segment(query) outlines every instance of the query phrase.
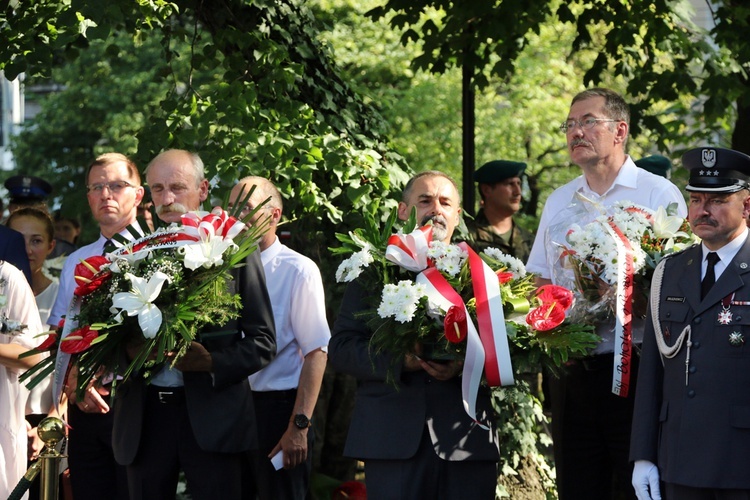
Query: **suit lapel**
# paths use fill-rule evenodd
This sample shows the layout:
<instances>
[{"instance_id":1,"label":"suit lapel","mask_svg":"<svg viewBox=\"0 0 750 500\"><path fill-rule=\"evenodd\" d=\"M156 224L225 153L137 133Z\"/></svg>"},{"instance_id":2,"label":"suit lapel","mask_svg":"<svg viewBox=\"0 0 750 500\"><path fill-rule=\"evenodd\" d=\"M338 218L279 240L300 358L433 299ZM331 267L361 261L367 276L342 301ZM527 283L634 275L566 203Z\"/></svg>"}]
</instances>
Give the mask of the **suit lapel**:
<instances>
[{"instance_id":1,"label":"suit lapel","mask_svg":"<svg viewBox=\"0 0 750 500\"><path fill-rule=\"evenodd\" d=\"M743 274L750 272L750 238L748 238L734 258L729 264L711 289L708 294L695 310L697 315L708 309L729 295L741 288L744 284Z\"/></svg>"},{"instance_id":2,"label":"suit lapel","mask_svg":"<svg viewBox=\"0 0 750 500\"><path fill-rule=\"evenodd\" d=\"M702 251L700 245L696 245L684 251L681 259L675 258L675 272L681 272L678 279L679 286L692 310L696 310L700 305L701 301L700 294L700 281L701 271ZM681 265L683 269L678 269Z\"/></svg>"}]
</instances>

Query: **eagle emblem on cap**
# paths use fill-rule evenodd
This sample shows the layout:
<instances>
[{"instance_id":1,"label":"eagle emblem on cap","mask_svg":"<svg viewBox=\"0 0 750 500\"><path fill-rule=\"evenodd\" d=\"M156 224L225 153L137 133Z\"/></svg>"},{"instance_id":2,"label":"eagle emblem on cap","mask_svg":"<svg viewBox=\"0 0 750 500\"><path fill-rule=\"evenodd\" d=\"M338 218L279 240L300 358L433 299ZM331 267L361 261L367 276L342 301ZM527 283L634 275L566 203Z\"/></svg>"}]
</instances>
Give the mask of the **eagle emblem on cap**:
<instances>
[{"instance_id":1,"label":"eagle emblem on cap","mask_svg":"<svg viewBox=\"0 0 750 500\"><path fill-rule=\"evenodd\" d=\"M714 166L716 163L716 151L713 149L702 149L702 163L704 166L709 168Z\"/></svg>"}]
</instances>

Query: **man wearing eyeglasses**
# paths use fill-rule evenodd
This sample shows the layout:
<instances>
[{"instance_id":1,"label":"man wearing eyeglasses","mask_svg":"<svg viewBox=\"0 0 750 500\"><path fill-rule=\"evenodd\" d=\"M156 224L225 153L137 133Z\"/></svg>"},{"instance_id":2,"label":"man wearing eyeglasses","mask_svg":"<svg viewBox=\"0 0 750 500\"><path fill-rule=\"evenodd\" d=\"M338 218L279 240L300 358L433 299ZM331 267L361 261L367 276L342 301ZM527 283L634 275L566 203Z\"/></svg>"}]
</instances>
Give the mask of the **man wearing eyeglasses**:
<instances>
[{"instance_id":1,"label":"man wearing eyeglasses","mask_svg":"<svg viewBox=\"0 0 750 500\"><path fill-rule=\"evenodd\" d=\"M673 202L677 203L679 216L686 216L686 206L680 190L667 180L637 167L626 152L629 127L629 107L620 95L608 89L593 88L580 93L573 98L568 116L560 128L566 136L570 161L581 168L582 175L554 191L546 201L526 269L537 274L539 284L554 282L560 267L560 251L554 243L556 231L564 230L574 223L585 224L580 219L572 220L572 208L580 207L579 213L594 213L625 200L654 210ZM549 378L552 410L552 430L559 499L575 499L635 498L630 482L632 467L628 460L629 443L638 359L633 355L630 372L630 389L626 398L613 393L615 319L611 316L596 326L596 332L603 340L585 359L570 362L562 376ZM632 324L632 343L639 346L643 335L643 319L634 317Z\"/></svg>"},{"instance_id":2,"label":"man wearing eyeglasses","mask_svg":"<svg viewBox=\"0 0 750 500\"><path fill-rule=\"evenodd\" d=\"M257 447L257 426L248 376L269 364L276 352L274 321L259 250L246 257L244 265L233 273L233 286L241 298L243 306L240 317L223 325L213 325L201 331L174 368L166 365L155 373L147 386L142 378L135 376L120 384L114 404L113 447L117 461L126 465L131 500L159 500L175 497L180 470L184 473L191 497L196 500L240 500L243 454ZM151 161L146 170L146 176L158 217L165 223L178 222L183 212L200 210L202 202L207 199L209 184L205 177L203 162L197 153L173 149L162 152Z\"/></svg>"},{"instance_id":3,"label":"man wearing eyeglasses","mask_svg":"<svg viewBox=\"0 0 750 500\"><path fill-rule=\"evenodd\" d=\"M67 313L76 285L74 278L74 268L82 260L95 255L103 255L106 245L118 245L112 239L117 233L128 239L133 238L126 229L136 222L136 208L144 195L137 166L123 154L109 153L100 156L88 167L86 175L88 203L94 218L99 223L100 235L98 240L75 251L67 258L61 272L59 292L49 318L50 327L56 328L59 322ZM71 484L74 497L78 500L99 500L103 498L122 500L129 499L124 467L116 464L111 444L113 418L110 412L109 387L98 382L96 386L90 387L82 400L75 400L75 393L69 394L69 441L68 452ZM73 388L76 384L67 384Z\"/></svg>"}]
</instances>

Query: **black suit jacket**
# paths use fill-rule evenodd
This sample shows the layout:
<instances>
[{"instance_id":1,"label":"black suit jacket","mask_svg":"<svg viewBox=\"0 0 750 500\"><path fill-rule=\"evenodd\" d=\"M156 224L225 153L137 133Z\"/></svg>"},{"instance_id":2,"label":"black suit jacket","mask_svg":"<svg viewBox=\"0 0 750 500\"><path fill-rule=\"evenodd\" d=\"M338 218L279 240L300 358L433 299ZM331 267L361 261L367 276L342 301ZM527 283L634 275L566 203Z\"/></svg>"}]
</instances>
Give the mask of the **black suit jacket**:
<instances>
[{"instance_id":1,"label":"black suit jacket","mask_svg":"<svg viewBox=\"0 0 750 500\"><path fill-rule=\"evenodd\" d=\"M630 460L644 459L658 464L662 481L693 487L750 489L750 435L750 237L719 278L704 300L700 300L700 288L702 255L701 246L697 245L664 261L665 271L660 297L658 318L650 309L645 332L637 386L631 442ZM690 326L692 343L686 377L686 344L671 359L661 355L656 342L654 324L657 320L661 324L666 344L671 347L685 327ZM719 320L723 299L728 298L740 304L730 304L731 322L723 325ZM745 343L730 342L730 334L740 334Z\"/></svg>"},{"instance_id":2,"label":"black suit jacket","mask_svg":"<svg viewBox=\"0 0 750 500\"><path fill-rule=\"evenodd\" d=\"M8 262L12 264L23 272L30 284L31 282L31 272L27 255L24 238L22 234L5 226L0 225L0 260Z\"/></svg>"},{"instance_id":3,"label":"black suit jacket","mask_svg":"<svg viewBox=\"0 0 750 500\"><path fill-rule=\"evenodd\" d=\"M267 290L259 251L255 251L246 259L246 265L235 272L243 305L240 318L221 327L223 331L234 329L235 333L210 336L210 331L204 332L199 340L212 355L213 372L183 372L186 402L190 421L197 442L204 451L227 453L246 451L257 447L257 429L248 376L269 364L276 352L275 330L271 305ZM113 445L116 461L125 465L132 463L137 454L143 422L146 392L146 385L142 378L134 376L117 387L114 405Z\"/></svg>"},{"instance_id":4,"label":"black suit jacket","mask_svg":"<svg viewBox=\"0 0 750 500\"><path fill-rule=\"evenodd\" d=\"M385 380L392 357L387 353L375 354L370 349L371 331L357 313L367 307L365 298L372 290L366 290L355 280L347 288L329 345L329 362L334 369L355 376L358 381L355 404L344 452L348 456L361 459L377 459L394 460L411 458L417 452L426 424L436 454L445 460L458 461L469 460L498 461L497 437L493 429L487 430L481 428L469 418L462 403L461 380L459 376L447 381L437 381L422 371L394 374L399 383L397 388ZM491 419L491 404L487 390L480 390L477 400L477 418L486 423Z\"/></svg>"}]
</instances>

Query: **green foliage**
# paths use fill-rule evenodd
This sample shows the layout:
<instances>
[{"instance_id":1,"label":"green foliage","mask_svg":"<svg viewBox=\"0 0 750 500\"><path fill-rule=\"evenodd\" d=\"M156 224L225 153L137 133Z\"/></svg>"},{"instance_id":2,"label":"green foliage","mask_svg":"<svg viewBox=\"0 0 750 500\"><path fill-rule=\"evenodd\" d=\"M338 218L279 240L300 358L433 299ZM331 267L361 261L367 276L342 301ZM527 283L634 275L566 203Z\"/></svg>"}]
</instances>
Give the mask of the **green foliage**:
<instances>
[{"instance_id":1,"label":"green foliage","mask_svg":"<svg viewBox=\"0 0 750 500\"><path fill-rule=\"evenodd\" d=\"M378 209L383 213L395 206L395 195L408 178L409 170L404 159L390 148L384 137L385 124L379 114L354 91L345 78L341 77L326 48L316 39L319 26L302 1L227 1L221 8L195 0L173 4L160 1L135 3L127 0L114 0L103 7L97 0L47 2L45 9L22 2L4 12L10 22L0 25L0 61L0 67L10 74L17 71L49 75L58 60L75 60L92 47L104 65L113 65L121 56L113 37L149 50L159 43L149 67L152 71L138 80L159 86L151 97L137 103L138 89L125 85L124 91L109 89L103 94L114 101L108 109L123 109L131 100L135 106L126 109L138 118L126 128L110 113L81 127L89 135L78 158L88 156L87 160L65 160L59 169L76 174L102 149L116 149L133 155L139 165L144 165L160 151L169 148L184 148L200 152L218 200L238 178L251 174L269 177L278 187L285 200L285 213L291 222L282 229L291 231L290 243L323 265L324 275L329 275L324 254L338 225L357 226L364 215ZM38 169L31 156L21 155L18 164L21 170ZM88 93L76 97L66 106L69 111L88 101ZM59 193L66 198L80 198L71 184ZM40 142L62 128L49 128L34 139ZM126 137L115 137L115 125ZM98 81L94 75L87 83Z\"/></svg>"},{"instance_id":2,"label":"green foliage","mask_svg":"<svg viewBox=\"0 0 750 500\"><path fill-rule=\"evenodd\" d=\"M500 439L500 476L515 476L523 459L530 460L537 472L546 498L552 499L557 498L555 486L554 476L541 450L551 445L551 440L544 429L547 419L543 412L541 403L531 392L529 385L525 380L518 380L514 386L493 388L492 393L492 403L497 415L496 422ZM496 496L500 498L512 497L505 487L500 482Z\"/></svg>"},{"instance_id":3,"label":"green foliage","mask_svg":"<svg viewBox=\"0 0 750 500\"><path fill-rule=\"evenodd\" d=\"M609 2L605 0L566 2L551 0L544 2L516 2L460 0L449 3L424 0L388 0L386 4L372 9L370 16L388 19L395 28L403 31L402 42L406 44L416 43L419 51L413 62L413 67L439 73L468 64L472 70L476 86L480 89L492 86L494 81L504 81L521 74L519 65L524 53L537 47L535 40L547 26L570 27L575 35L572 40L562 37L568 48L550 54L548 60L568 64L583 62L587 70L577 83L577 90L597 84L611 86L613 74L618 78L632 105L631 129L634 135L644 134L663 152L674 143L682 144L710 138L715 143L717 132L726 132L733 105L739 97L749 95L743 64L747 67L746 30L748 19L747 9L729 2L715 12L716 25L711 34L718 47L689 20L690 11L687 2L639 0L628 2ZM543 90L557 97L561 89L549 85ZM685 124L697 119L701 126L689 127ZM696 95L707 95L705 102L696 102Z\"/></svg>"}]
</instances>

